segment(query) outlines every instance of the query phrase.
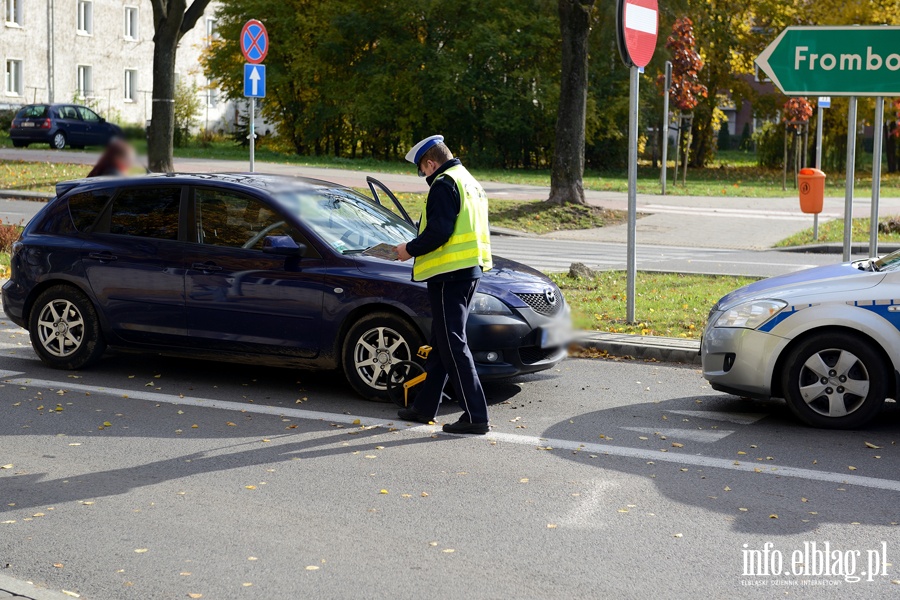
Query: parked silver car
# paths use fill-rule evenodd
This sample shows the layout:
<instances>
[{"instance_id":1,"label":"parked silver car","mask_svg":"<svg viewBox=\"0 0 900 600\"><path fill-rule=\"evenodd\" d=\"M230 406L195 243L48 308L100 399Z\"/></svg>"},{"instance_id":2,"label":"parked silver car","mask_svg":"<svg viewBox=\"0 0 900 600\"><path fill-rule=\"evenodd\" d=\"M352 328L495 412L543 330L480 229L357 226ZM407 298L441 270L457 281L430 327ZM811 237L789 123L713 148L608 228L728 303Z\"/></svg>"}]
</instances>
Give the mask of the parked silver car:
<instances>
[{"instance_id":1,"label":"parked silver car","mask_svg":"<svg viewBox=\"0 0 900 600\"><path fill-rule=\"evenodd\" d=\"M900 381L900 251L884 257L810 269L753 283L726 295L711 309L701 344L703 374L715 390L761 399L783 397L794 414L809 425L826 428L849 429L862 427L878 415L887 397L897 398Z\"/></svg>"}]
</instances>

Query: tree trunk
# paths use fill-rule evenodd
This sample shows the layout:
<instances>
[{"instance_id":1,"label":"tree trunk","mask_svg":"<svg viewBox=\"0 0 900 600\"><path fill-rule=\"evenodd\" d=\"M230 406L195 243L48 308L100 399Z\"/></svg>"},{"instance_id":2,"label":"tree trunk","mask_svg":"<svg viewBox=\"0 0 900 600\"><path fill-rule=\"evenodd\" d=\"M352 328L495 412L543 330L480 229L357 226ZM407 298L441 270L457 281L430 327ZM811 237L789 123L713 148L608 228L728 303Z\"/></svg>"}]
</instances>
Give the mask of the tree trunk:
<instances>
[{"instance_id":1,"label":"tree trunk","mask_svg":"<svg viewBox=\"0 0 900 600\"><path fill-rule=\"evenodd\" d=\"M177 45L184 33L192 29L209 4L210 0L194 0L188 8L185 0L150 0L153 9L154 29L153 79L152 90L151 126L148 136L148 153L149 169L158 172L170 172L174 171L173 162L175 68L175 60Z\"/></svg>"},{"instance_id":2,"label":"tree trunk","mask_svg":"<svg viewBox=\"0 0 900 600\"><path fill-rule=\"evenodd\" d=\"M588 45L591 17L594 0L558 0L562 46L562 72L556 131L555 148L551 173L551 188L549 202L562 205L566 203L585 204L583 185L588 74Z\"/></svg>"},{"instance_id":3,"label":"tree trunk","mask_svg":"<svg viewBox=\"0 0 900 600\"><path fill-rule=\"evenodd\" d=\"M174 171L173 160L175 68L175 49L178 41L171 42L167 39L171 34L165 35L159 32L154 43L151 124L148 140L148 152L149 168L155 172L170 172Z\"/></svg>"}]
</instances>

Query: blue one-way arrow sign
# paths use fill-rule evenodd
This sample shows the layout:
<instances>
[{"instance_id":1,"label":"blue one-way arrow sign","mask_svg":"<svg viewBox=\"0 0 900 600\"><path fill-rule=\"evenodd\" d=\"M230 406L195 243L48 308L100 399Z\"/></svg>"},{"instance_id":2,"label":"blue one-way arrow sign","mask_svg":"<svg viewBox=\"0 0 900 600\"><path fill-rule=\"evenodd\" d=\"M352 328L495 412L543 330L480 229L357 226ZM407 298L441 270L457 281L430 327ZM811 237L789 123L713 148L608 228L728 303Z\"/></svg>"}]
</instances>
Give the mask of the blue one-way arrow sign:
<instances>
[{"instance_id":1,"label":"blue one-way arrow sign","mask_svg":"<svg viewBox=\"0 0 900 600\"><path fill-rule=\"evenodd\" d=\"M264 98L266 94L266 69L265 65L259 64L244 64L244 97Z\"/></svg>"}]
</instances>

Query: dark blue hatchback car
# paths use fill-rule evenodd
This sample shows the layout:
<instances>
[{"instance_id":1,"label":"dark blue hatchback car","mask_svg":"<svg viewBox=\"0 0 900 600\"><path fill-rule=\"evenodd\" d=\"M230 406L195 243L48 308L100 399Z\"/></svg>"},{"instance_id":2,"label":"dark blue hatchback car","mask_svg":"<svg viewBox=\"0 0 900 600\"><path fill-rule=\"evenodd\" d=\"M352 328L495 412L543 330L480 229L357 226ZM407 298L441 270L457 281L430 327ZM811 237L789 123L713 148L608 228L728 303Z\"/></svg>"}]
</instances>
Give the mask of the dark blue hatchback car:
<instances>
[{"instance_id":1,"label":"dark blue hatchback car","mask_svg":"<svg viewBox=\"0 0 900 600\"><path fill-rule=\"evenodd\" d=\"M68 146L75 148L82 148L86 146L105 146L112 138L124 135L121 128L105 120L88 107L71 104L32 104L19 109L11 123L10 137L15 147L25 147L34 143L46 143L56 149L62 149Z\"/></svg>"},{"instance_id":2,"label":"dark blue hatchback car","mask_svg":"<svg viewBox=\"0 0 900 600\"><path fill-rule=\"evenodd\" d=\"M389 189L369 178L373 199L348 188L325 182L261 175L203 175L150 175L137 178L98 178L58 184L57 195L26 227L12 250L11 279L2 287L3 308L11 320L29 330L34 350L47 365L63 369L80 369L98 361L109 347L207 359L310 368L341 368L352 386L365 398L384 401L393 364L412 359L427 337L431 323L425 285L411 281L411 263L389 261L362 253L378 243L396 244L415 237L415 227ZM479 373L486 379L551 369L565 357L570 312L558 288L545 276L525 266L495 257L495 268L484 275L474 298L467 332ZM396 206L390 211L380 203L390 198Z\"/></svg>"}]
</instances>

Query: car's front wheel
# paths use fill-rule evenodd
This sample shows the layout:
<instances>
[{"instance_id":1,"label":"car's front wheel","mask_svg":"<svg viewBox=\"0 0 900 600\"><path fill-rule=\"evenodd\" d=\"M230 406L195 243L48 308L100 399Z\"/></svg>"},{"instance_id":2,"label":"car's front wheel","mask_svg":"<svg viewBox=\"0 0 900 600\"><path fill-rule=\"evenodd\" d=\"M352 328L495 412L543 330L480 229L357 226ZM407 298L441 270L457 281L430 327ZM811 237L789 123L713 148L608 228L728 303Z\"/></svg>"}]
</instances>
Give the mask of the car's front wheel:
<instances>
[{"instance_id":1,"label":"car's front wheel","mask_svg":"<svg viewBox=\"0 0 900 600\"><path fill-rule=\"evenodd\" d=\"M886 396L888 371L880 354L867 343L848 333L820 333L800 343L789 355L782 373L782 386L788 406L797 417L811 426L834 429L852 429L862 427L876 416L882 408Z\"/></svg>"},{"instance_id":2,"label":"car's front wheel","mask_svg":"<svg viewBox=\"0 0 900 600\"><path fill-rule=\"evenodd\" d=\"M388 381L393 366L400 362L412 360L423 342L421 335L409 321L392 313L377 312L365 316L352 325L344 341L342 355L342 367L349 383L360 395L369 400L380 402L389 402Z\"/></svg>"},{"instance_id":3,"label":"car's front wheel","mask_svg":"<svg viewBox=\"0 0 900 600\"><path fill-rule=\"evenodd\" d=\"M60 150L65 148L67 141L65 133L61 131L57 131L54 135L51 142L51 146L56 149Z\"/></svg>"},{"instance_id":4,"label":"car's front wheel","mask_svg":"<svg viewBox=\"0 0 900 600\"><path fill-rule=\"evenodd\" d=\"M81 291L69 286L59 285L46 289L36 300L30 314L30 335L33 347L43 362L54 368L72 370L83 368L99 360L106 348L96 312L90 300Z\"/></svg>"}]
</instances>

